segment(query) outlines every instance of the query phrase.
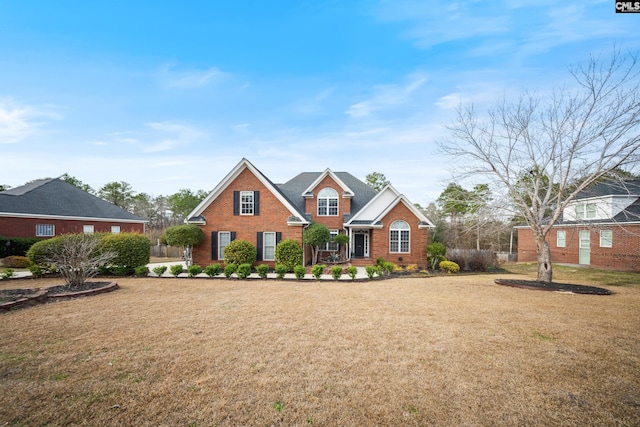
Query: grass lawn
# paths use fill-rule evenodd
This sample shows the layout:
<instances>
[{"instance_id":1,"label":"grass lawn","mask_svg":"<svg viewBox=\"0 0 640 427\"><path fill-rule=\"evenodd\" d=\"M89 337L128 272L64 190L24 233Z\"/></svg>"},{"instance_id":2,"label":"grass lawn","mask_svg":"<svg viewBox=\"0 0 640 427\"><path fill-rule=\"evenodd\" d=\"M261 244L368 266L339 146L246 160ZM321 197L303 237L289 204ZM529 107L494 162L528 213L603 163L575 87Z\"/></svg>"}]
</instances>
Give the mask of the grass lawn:
<instances>
[{"instance_id":1,"label":"grass lawn","mask_svg":"<svg viewBox=\"0 0 640 427\"><path fill-rule=\"evenodd\" d=\"M131 425L168 426L305 425L338 426L397 425L640 425L640 286L614 286L612 296L579 295L519 289L494 285L495 275L465 275L350 283L131 278L117 279L122 289L108 294L38 306L0 315L0 425ZM51 279L39 279L21 287L60 284ZM521 279L532 275L510 274Z\"/></svg>"}]
</instances>

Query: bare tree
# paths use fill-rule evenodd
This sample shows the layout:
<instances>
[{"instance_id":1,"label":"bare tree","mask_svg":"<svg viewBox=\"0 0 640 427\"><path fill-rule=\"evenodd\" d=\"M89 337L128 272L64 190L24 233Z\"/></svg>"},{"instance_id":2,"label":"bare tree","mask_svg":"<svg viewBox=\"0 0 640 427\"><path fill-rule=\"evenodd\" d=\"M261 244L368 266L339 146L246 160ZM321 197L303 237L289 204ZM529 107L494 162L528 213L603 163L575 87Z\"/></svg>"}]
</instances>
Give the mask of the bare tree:
<instances>
[{"instance_id":1,"label":"bare tree","mask_svg":"<svg viewBox=\"0 0 640 427\"><path fill-rule=\"evenodd\" d=\"M50 264L58 270L68 285L72 287L81 285L88 279L95 276L99 272L99 267L107 263L116 257L116 253L107 251L100 251L99 248L100 241L99 236L92 234L70 234L61 236L60 244L51 247L45 259Z\"/></svg>"},{"instance_id":2,"label":"bare tree","mask_svg":"<svg viewBox=\"0 0 640 427\"><path fill-rule=\"evenodd\" d=\"M576 84L576 88L562 87L543 97L525 91L515 103L504 100L481 117L472 105L460 106L455 120L448 128L451 135L440 142L441 151L463 162L465 176L481 176L484 182L496 183L491 188L503 188L515 206L518 214L525 219L532 231L536 242L539 281L552 281L552 267L547 235L559 219L565 207L584 189L617 168L631 165L638 161L640 150L640 99L639 66L637 54L615 50L609 59L591 56L586 65L572 69L571 74Z\"/></svg>"}]
</instances>

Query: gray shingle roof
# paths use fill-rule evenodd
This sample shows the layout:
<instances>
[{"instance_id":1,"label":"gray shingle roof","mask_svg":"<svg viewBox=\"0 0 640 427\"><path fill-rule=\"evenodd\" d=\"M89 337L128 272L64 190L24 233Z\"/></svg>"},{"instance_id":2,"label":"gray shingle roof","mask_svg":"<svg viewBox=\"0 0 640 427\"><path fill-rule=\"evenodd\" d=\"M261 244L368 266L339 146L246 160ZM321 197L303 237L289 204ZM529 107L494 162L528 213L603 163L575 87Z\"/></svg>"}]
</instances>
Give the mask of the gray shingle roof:
<instances>
[{"instance_id":1,"label":"gray shingle roof","mask_svg":"<svg viewBox=\"0 0 640 427\"><path fill-rule=\"evenodd\" d=\"M640 180L628 180L624 181L612 180L604 181L593 185L580 192L576 197L576 199L581 199L606 196L611 195L633 195L640 196Z\"/></svg>"},{"instance_id":2,"label":"gray shingle roof","mask_svg":"<svg viewBox=\"0 0 640 427\"><path fill-rule=\"evenodd\" d=\"M45 215L67 217L75 217L117 220L121 221L144 222L145 220L122 209L106 201L88 193L60 179L47 179L33 182L25 185L0 192L0 213L8 213L34 215Z\"/></svg>"},{"instance_id":3,"label":"gray shingle roof","mask_svg":"<svg viewBox=\"0 0 640 427\"><path fill-rule=\"evenodd\" d=\"M301 194L324 172L303 172L293 178L285 183L276 185L282 193L296 208L301 213L305 213L305 200ZM351 215L353 215L365 206L377 193L374 189L349 173L345 172L335 172L335 175L355 193L351 200Z\"/></svg>"}]
</instances>

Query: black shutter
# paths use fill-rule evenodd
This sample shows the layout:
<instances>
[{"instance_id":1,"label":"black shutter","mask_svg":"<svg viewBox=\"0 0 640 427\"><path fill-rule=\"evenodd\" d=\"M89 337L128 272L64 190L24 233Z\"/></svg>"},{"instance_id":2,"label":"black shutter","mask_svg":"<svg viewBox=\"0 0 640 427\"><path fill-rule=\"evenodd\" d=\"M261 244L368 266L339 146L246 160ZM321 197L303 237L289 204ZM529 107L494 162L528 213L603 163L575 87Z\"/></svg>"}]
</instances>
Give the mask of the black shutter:
<instances>
[{"instance_id":1,"label":"black shutter","mask_svg":"<svg viewBox=\"0 0 640 427\"><path fill-rule=\"evenodd\" d=\"M236 232L232 231L231 233L230 231L230 242L235 240L236 238Z\"/></svg>"},{"instance_id":2,"label":"black shutter","mask_svg":"<svg viewBox=\"0 0 640 427\"><path fill-rule=\"evenodd\" d=\"M259 206L260 208L259 199L259 191L254 191L254 215L258 216L260 213L260 211Z\"/></svg>"},{"instance_id":3,"label":"black shutter","mask_svg":"<svg viewBox=\"0 0 640 427\"><path fill-rule=\"evenodd\" d=\"M213 260L217 260L218 258L217 236L217 232L213 231L212 233L211 231L211 259Z\"/></svg>"},{"instance_id":4,"label":"black shutter","mask_svg":"<svg viewBox=\"0 0 640 427\"><path fill-rule=\"evenodd\" d=\"M237 217L240 213L240 192L238 191L234 191L233 194L233 215Z\"/></svg>"},{"instance_id":5,"label":"black shutter","mask_svg":"<svg viewBox=\"0 0 640 427\"><path fill-rule=\"evenodd\" d=\"M257 261L262 261L263 259L263 232L257 232L257 237L256 242L257 242L256 246L257 252Z\"/></svg>"},{"instance_id":6,"label":"black shutter","mask_svg":"<svg viewBox=\"0 0 640 427\"><path fill-rule=\"evenodd\" d=\"M282 232L276 232L276 246L282 239Z\"/></svg>"}]
</instances>

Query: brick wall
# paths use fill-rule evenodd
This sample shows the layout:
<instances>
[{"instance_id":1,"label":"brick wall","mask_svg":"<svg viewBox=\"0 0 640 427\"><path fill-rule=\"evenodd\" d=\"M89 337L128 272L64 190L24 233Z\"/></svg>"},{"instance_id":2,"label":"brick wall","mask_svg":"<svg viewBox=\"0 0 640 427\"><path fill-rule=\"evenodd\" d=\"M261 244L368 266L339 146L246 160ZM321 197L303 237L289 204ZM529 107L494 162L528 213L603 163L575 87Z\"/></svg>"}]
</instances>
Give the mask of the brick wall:
<instances>
[{"instance_id":1,"label":"brick wall","mask_svg":"<svg viewBox=\"0 0 640 427\"><path fill-rule=\"evenodd\" d=\"M282 239L293 239L302 242L302 226L287 226L287 219L291 214L285 206L246 168L202 213L206 220L207 224L201 227L204 234L204 241L193 248L193 264L204 266L214 263L223 263L222 260L212 259L211 232L227 231L236 233L236 239L243 239L257 247L257 232L282 232ZM259 215L240 215L234 216L233 211L233 191L260 191L260 210ZM273 267L275 262L258 261L258 265L264 263Z\"/></svg>"},{"instance_id":2,"label":"brick wall","mask_svg":"<svg viewBox=\"0 0 640 427\"><path fill-rule=\"evenodd\" d=\"M343 189L328 175L313 189L314 197L312 198L305 199L305 206L306 212L311 214L312 221L324 224L326 226L330 229L343 230L344 214L351 213L351 199L342 197ZM338 216L317 216L318 193L325 188L332 188L338 193Z\"/></svg>"},{"instance_id":3,"label":"brick wall","mask_svg":"<svg viewBox=\"0 0 640 427\"><path fill-rule=\"evenodd\" d=\"M554 227L550 232L547 239L551 252L552 262L563 263L579 264L579 239L580 231L587 229L590 233L590 266L629 271L640 271L640 225L628 225L623 227L613 224L609 226L588 227L584 226L576 227ZM535 244L532 231L528 229L518 229L518 262L535 262L537 258ZM612 230L612 248L600 247L600 230ZM563 248L557 246L557 230L566 230L566 244Z\"/></svg>"},{"instance_id":4,"label":"brick wall","mask_svg":"<svg viewBox=\"0 0 640 427\"><path fill-rule=\"evenodd\" d=\"M373 260L379 257L403 266L411 264L416 264L421 267L425 267L427 264L426 248L428 243L428 229L418 229L418 218L403 204L399 202L382 220L384 225L382 229L376 229L372 230L370 241L370 255ZM389 249L390 229L391 224L397 220L403 220L409 223L410 227L410 253L390 253Z\"/></svg>"},{"instance_id":5,"label":"brick wall","mask_svg":"<svg viewBox=\"0 0 640 427\"><path fill-rule=\"evenodd\" d=\"M111 233L111 226L119 226L121 232L131 232L144 233L144 224L140 223L128 223L101 221L75 220L47 219L21 218L15 217L0 217L0 236L7 237L36 237L36 224L53 224L55 229L55 236L70 233L83 233L83 225L94 225L94 233L103 232Z\"/></svg>"}]
</instances>

